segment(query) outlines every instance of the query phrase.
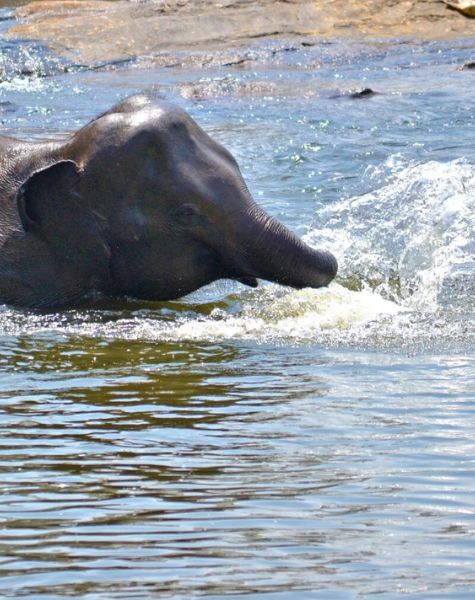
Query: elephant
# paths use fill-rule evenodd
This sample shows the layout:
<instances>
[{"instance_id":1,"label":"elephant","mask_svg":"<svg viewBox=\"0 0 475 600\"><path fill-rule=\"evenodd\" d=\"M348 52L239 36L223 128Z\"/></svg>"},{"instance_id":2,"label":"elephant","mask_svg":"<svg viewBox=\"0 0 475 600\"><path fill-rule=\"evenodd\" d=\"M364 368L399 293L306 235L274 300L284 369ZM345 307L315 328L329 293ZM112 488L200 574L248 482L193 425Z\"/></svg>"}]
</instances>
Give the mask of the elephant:
<instances>
[{"instance_id":1,"label":"elephant","mask_svg":"<svg viewBox=\"0 0 475 600\"><path fill-rule=\"evenodd\" d=\"M106 300L120 297L154 301L174 300L218 279L229 278L253 287L262 279L297 288L326 286L337 274L337 261L329 251L312 249L255 203L231 153L208 135L184 109L162 98L143 93L125 99L62 141L27 142L0 135L0 302L26 308L52 308L73 306L98 295Z\"/></svg>"}]
</instances>

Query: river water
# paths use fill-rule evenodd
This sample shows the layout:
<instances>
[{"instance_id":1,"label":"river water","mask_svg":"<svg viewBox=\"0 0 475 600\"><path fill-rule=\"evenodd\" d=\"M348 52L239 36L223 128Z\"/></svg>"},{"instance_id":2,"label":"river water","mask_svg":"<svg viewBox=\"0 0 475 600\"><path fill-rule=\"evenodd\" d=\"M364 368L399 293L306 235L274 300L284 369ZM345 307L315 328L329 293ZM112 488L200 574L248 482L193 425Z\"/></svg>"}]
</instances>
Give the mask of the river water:
<instances>
[{"instance_id":1,"label":"river water","mask_svg":"<svg viewBox=\"0 0 475 600\"><path fill-rule=\"evenodd\" d=\"M180 301L165 303L121 302L50 313L0 308L0 597L45 599L246 598L272 600L332 598L473 598L475 593L475 135L474 72L459 68L474 57L475 40L444 42L312 41L292 40L260 42L231 54L178 54L174 67L149 57L127 65L100 68L71 67L36 44L0 40L0 107L3 132L26 139L59 139L130 93L152 89L181 104L212 135L233 151L256 200L310 243L331 249L339 257L340 276L328 289L295 291L266 283L253 291L233 282L218 282ZM355 99L349 93L371 87L378 94Z\"/></svg>"}]
</instances>

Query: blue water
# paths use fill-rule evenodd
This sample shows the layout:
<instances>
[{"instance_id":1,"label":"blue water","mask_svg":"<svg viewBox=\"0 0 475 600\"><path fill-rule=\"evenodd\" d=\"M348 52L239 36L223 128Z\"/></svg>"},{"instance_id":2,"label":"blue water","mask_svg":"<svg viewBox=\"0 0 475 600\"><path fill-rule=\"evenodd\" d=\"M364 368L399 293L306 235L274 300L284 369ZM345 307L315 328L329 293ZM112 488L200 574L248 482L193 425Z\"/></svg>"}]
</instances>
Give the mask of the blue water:
<instances>
[{"instance_id":1,"label":"blue water","mask_svg":"<svg viewBox=\"0 0 475 600\"><path fill-rule=\"evenodd\" d=\"M309 242L328 247L338 256L342 270L330 289L293 291L269 284L252 291L232 282L218 282L180 301L160 304L133 302L43 314L2 307L0 314L0 597L44 599L245 598L272 600L328 598L473 598L475 589L475 329L473 224L475 215L474 74L458 67L473 59L475 40L443 42L314 41L313 47L293 39L255 44L226 55L180 54L180 66L169 68L146 58L124 67L90 71L71 68L36 44L1 42L0 116L4 133L27 139L61 139L128 94L153 89L184 106L208 132L232 150L257 201ZM354 100L348 95L367 87L378 94ZM221 65L244 59L240 66Z\"/></svg>"}]
</instances>

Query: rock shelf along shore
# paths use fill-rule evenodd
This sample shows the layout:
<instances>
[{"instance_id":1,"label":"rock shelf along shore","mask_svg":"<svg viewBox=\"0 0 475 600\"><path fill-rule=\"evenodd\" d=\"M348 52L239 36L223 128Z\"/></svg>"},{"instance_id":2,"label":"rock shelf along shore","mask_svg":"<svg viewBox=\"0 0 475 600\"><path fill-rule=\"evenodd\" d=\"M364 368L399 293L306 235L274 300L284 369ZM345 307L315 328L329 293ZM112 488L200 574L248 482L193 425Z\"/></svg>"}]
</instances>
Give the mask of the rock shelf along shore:
<instances>
[{"instance_id":1,"label":"rock shelf along shore","mask_svg":"<svg viewBox=\"0 0 475 600\"><path fill-rule=\"evenodd\" d=\"M445 39L475 36L475 20L467 17L438 0L328 0L324 1L294 0L281 1L267 0L116 0L42 0L19 5L16 10L16 19L7 33L9 37L36 40L71 61L89 64L105 61L123 60L166 52L220 48L248 44L257 38L270 38L295 36L332 37Z\"/></svg>"}]
</instances>

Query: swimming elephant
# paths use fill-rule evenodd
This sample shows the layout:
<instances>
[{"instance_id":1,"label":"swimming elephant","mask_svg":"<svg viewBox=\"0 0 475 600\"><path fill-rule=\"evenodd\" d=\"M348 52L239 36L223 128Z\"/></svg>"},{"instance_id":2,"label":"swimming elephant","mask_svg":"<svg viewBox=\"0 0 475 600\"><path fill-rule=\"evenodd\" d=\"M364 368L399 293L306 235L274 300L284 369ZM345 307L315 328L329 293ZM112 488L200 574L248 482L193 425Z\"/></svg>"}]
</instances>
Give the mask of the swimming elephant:
<instances>
[{"instance_id":1,"label":"swimming elephant","mask_svg":"<svg viewBox=\"0 0 475 600\"><path fill-rule=\"evenodd\" d=\"M63 142L28 143L0 136L0 301L25 307L51 307L72 305L97 292L108 297L126 296L150 300L175 299L217 279L230 278L254 287L261 278L297 288L326 286L337 273L337 262L329 252L311 249L253 201L234 158L225 148L208 136L184 110L151 96L141 95L128 98L94 120Z\"/></svg>"}]
</instances>

